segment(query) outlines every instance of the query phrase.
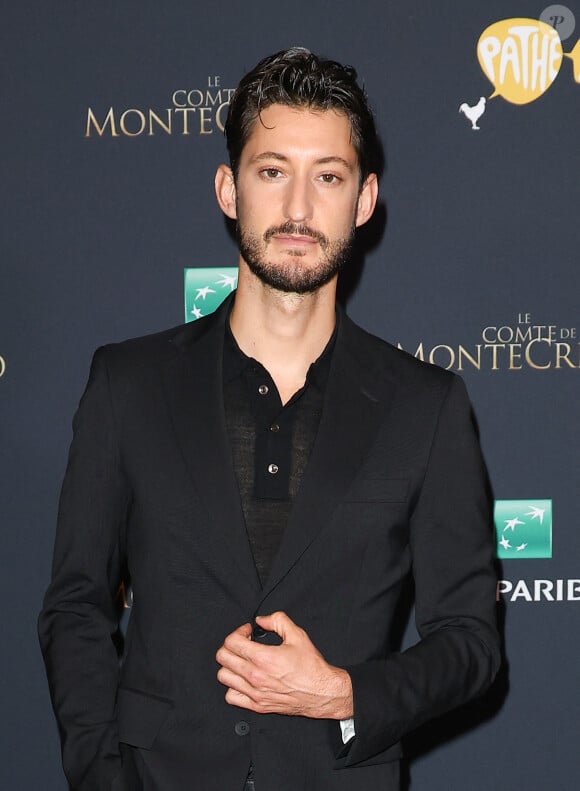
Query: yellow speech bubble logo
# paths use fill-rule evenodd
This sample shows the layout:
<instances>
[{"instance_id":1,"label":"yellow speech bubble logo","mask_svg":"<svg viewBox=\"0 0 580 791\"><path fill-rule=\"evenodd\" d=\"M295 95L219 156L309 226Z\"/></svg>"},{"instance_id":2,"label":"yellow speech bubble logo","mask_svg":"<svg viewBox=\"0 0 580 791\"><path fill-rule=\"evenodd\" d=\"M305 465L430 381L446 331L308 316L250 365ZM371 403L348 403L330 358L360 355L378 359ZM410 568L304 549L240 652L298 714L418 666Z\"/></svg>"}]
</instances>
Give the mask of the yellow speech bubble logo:
<instances>
[{"instance_id":1,"label":"yellow speech bubble logo","mask_svg":"<svg viewBox=\"0 0 580 791\"><path fill-rule=\"evenodd\" d=\"M580 40L579 38L574 47L570 53L565 53L566 57L571 58L573 62L573 68L574 78L576 82L580 83Z\"/></svg>"},{"instance_id":2,"label":"yellow speech bubble logo","mask_svg":"<svg viewBox=\"0 0 580 791\"><path fill-rule=\"evenodd\" d=\"M495 90L492 96L500 95L513 104L526 104L539 98L550 86L558 74L563 58L561 40L556 30L548 24L538 20L523 18L513 18L496 22L485 29L478 40L477 55L482 70L494 86Z\"/></svg>"}]
</instances>

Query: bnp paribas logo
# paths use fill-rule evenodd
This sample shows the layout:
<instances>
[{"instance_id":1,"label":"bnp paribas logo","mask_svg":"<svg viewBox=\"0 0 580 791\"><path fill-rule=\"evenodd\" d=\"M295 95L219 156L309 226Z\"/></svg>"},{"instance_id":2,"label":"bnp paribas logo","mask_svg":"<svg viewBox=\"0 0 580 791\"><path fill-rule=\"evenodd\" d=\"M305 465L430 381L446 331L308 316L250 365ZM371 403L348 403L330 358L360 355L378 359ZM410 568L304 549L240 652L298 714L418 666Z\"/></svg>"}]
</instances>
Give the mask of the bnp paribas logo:
<instances>
[{"instance_id":1,"label":"bnp paribas logo","mask_svg":"<svg viewBox=\"0 0 580 791\"><path fill-rule=\"evenodd\" d=\"M185 322L189 322L212 313L237 286L238 268L234 267L219 268L215 267L207 267L203 268L184 268Z\"/></svg>"},{"instance_id":2,"label":"bnp paribas logo","mask_svg":"<svg viewBox=\"0 0 580 791\"><path fill-rule=\"evenodd\" d=\"M552 558L552 500L527 500L497 500L495 504L494 517L497 540L497 551L498 557L503 559L526 558Z\"/></svg>"}]
</instances>

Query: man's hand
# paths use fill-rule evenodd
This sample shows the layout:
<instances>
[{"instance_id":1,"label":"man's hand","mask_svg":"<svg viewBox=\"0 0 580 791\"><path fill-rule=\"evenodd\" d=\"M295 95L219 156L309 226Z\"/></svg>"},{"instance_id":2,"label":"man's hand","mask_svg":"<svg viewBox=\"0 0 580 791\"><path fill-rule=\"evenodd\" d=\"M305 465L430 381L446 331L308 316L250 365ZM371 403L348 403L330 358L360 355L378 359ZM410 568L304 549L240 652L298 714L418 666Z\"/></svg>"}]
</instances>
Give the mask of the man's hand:
<instances>
[{"instance_id":1,"label":"man's hand","mask_svg":"<svg viewBox=\"0 0 580 791\"><path fill-rule=\"evenodd\" d=\"M282 639L281 646L264 645L251 640L251 624L244 624L228 635L215 656L220 667L216 678L227 688L225 698L228 703L260 713L272 713L341 720L353 717L352 683L346 670L329 665L314 645L305 631L299 627L283 612L275 612L270 615L256 617L256 621L264 630L276 632Z\"/></svg>"}]
</instances>

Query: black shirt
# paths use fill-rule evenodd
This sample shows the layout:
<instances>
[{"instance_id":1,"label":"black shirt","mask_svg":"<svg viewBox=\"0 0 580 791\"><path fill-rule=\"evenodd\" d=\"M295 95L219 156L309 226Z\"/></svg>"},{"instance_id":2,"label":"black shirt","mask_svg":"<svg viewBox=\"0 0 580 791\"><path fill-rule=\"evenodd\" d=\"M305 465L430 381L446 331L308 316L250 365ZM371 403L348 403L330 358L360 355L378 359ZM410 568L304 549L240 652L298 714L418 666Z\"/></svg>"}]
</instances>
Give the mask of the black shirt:
<instances>
[{"instance_id":1,"label":"black shirt","mask_svg":"<svg viewBox=\"0 0 580 791\"><path fill-rule=\"evenodd\" d=\"M313 447L321 417L326 386L336 335L336 328L323 353L309 368L304 385L283 405L277 388L271 376L260 362L243 354L232 333L228 321L226 325L223 360L223 382L226 423L248 536L261 584L265 583L285 530L293 500L296 496Z\"/></svg>"}]
</instances>

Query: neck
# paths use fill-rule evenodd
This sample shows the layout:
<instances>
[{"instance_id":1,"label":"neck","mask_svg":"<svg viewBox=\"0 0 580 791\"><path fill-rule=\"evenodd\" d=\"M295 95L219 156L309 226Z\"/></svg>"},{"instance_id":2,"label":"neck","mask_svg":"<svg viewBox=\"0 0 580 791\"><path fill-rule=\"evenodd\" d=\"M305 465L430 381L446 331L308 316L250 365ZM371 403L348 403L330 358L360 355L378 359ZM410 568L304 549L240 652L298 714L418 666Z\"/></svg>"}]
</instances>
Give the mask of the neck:
<instances>
[{"instance_id":1,"label":"neck","mask_svg":"<svg viewBox=\"0 0 580 791\"><path fill-rule=\"evenodd\" d=\"M284 404L303 385L310 365L320 356L332 334L335 324L336 278L313 293L301 295L281 292L263 284L248 268L241 258L236 296L230 319L231 330L239 346L245 354L259 361L269 372L275 382Z\"/></svg>"}]
</instances>

